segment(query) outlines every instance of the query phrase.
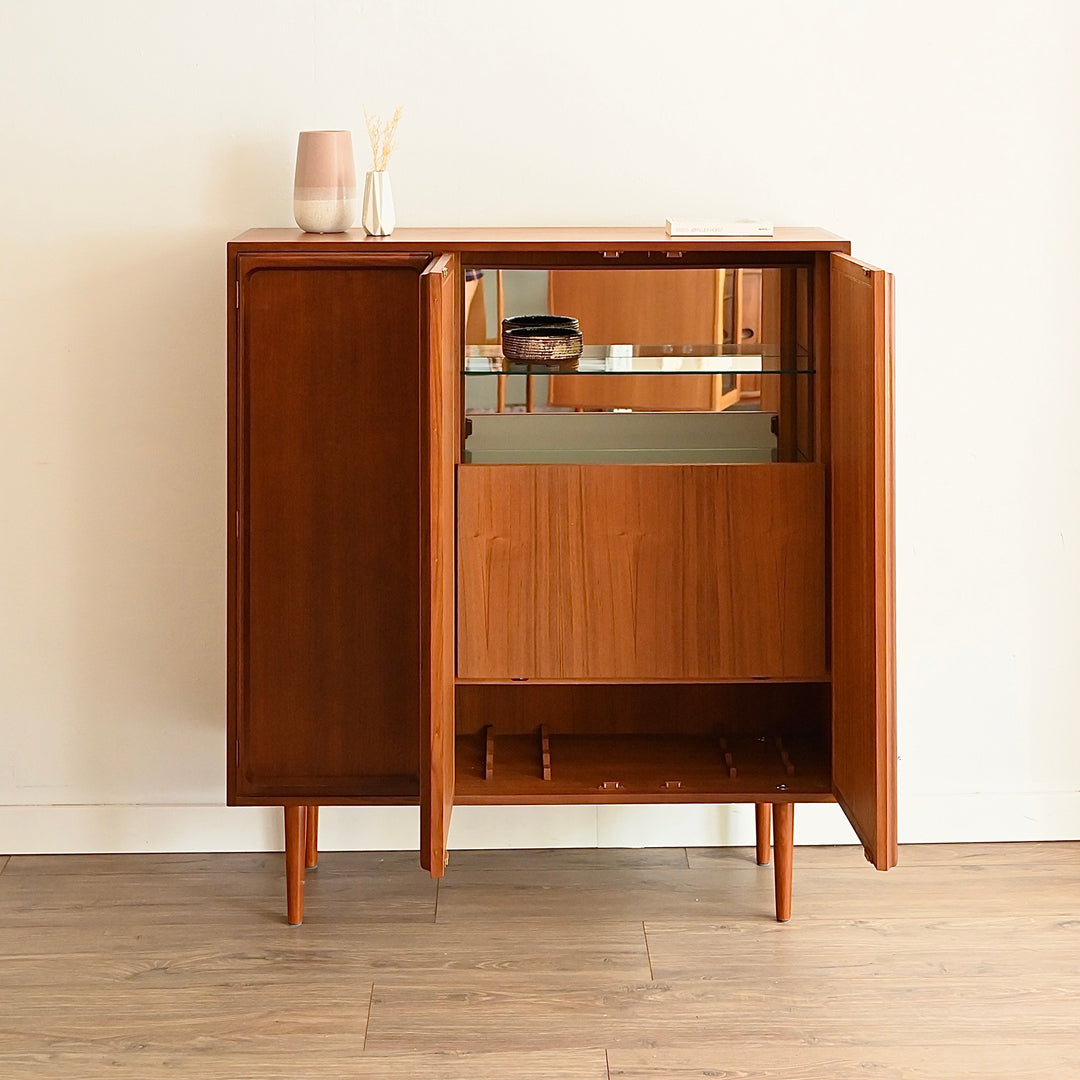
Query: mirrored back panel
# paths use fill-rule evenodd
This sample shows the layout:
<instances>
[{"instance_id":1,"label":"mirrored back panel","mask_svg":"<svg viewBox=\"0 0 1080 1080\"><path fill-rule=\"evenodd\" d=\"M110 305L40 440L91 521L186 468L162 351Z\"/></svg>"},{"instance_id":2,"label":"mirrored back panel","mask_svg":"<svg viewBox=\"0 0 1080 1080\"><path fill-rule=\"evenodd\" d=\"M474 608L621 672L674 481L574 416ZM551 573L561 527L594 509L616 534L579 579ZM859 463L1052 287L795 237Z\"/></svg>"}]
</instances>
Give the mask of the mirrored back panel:
<instances>
[{"instance_id":1,"label":"mirrored back panel","mask_svg":"<svg viewBox=\"0 0 1080 1080\"><path fill-rule=\"evenodd\" d=\"M789 268L472 270L466 283L466 351L463 366L466 423L465 462L595 462L599 461L746 462L813 460L813 362L808 269L798 266ZM525 315L573 317L580 329L582 346L578 357L517 359L502 337L503 320Z\"/></svg>"}]
</instances>

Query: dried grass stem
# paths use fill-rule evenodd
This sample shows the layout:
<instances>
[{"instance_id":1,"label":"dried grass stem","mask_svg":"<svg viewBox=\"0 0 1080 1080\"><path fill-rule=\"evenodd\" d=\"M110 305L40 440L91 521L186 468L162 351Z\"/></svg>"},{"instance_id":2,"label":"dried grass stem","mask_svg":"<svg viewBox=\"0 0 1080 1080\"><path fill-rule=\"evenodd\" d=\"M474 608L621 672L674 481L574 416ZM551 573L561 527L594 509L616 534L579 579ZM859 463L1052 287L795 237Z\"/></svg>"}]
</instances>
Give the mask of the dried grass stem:
<instances>
[{"instance_id":1,"label":"dried grass stem","mask_svg":"<svg viewBox=\"0 0 1080 1080\"><path fill-rule=\"evenodd\" d=\"M395 146L394 137L397 126L403 111L403 107L398 105L390 121L384 121L377 115L369 115L365 106L364 114L372 150L373 166L374 171L386 171L390 156Z\"/></svg>"}]
</instances>

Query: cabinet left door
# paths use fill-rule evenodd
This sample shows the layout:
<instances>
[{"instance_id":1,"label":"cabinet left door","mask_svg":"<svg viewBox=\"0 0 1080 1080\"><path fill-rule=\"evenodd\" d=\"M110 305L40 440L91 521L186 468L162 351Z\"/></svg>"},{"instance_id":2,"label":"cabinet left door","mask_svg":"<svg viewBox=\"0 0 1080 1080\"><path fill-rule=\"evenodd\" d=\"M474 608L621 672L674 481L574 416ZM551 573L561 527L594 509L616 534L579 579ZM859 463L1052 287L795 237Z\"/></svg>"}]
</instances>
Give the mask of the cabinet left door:
<instances>
[{"instance_id":1,"label":"cabinet left door","mask_svg":"<svg viewBox=\"0 0 1080 1080\"><path fill-rule=\"evenodd\" d=\"M419 796L422 689L422 557L425 529L423 413L425 396L420 277L428 256L321 254L234 253L235 303L229 378L229 802L235 804L309 802L415 802Z\"/></svg>"}]
</instances>

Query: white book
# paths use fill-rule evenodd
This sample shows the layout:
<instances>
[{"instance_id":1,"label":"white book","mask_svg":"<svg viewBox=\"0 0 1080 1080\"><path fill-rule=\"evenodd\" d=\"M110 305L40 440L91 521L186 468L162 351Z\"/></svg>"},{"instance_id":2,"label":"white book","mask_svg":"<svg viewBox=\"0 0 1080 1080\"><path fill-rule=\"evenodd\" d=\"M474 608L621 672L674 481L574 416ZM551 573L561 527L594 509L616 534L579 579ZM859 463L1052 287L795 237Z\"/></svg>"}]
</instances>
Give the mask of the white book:
<instances>
[{"instance_id":1,"label":"white book","mask_svg":"<svg viewBox=\"0 0 1080 1080\"><path fill-rule=\"evenodd\" d=\"M774 236L773 223L756 220L702 219L680 218L666 218L666 233L671 236Z\"/></svg>"}]
</instances>

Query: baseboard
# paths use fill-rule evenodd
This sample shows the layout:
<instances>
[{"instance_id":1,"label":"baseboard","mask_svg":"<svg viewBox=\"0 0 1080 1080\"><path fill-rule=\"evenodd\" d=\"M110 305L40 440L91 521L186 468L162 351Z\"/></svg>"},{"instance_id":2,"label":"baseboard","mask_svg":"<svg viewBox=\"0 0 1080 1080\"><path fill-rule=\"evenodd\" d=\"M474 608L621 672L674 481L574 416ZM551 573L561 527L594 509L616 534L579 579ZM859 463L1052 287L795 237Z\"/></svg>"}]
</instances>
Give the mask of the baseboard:
<instances>
[{"instance_id":1,"label":"baseboard","mask_svg":"<svg viewBox=\"0 0 1080 1080\"><path fill-rule=\"evenodd\" d=\"M231 808L219 805L14 805L0 806L0 854L119 852L268 851L283 848L281 813L277 808ZM753 808L742 805L657 805L653 806L616 806L458 807L453 812L450 848L744 846L754 842ZM900 800L899 818L900 843L1080 840L1080 792L908 796ZM332 807L320 815L320 847L324 850L410 850L418 846L419 813L416 807ZM820 845L857 843L853 831L836 804L810 804L797 807L796 844Z\"/></svg>"}]
</instances>

